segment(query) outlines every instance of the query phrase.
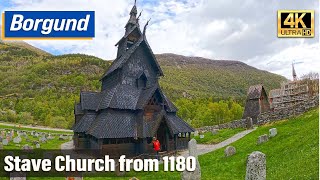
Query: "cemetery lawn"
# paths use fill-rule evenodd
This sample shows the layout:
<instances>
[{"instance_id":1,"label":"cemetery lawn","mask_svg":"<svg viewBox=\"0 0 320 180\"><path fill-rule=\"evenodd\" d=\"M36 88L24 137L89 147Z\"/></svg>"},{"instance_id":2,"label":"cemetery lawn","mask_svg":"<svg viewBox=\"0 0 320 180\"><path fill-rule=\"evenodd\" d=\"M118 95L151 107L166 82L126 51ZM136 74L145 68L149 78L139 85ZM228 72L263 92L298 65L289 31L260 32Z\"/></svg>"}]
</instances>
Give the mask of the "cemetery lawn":
<instances>
[{"instance_id":1,"label":"cemetery lawn","mask_svg":"<svg viewBox=\"0 0 320 180\"><path fill-rule=\"evenodd\" d=\"M196 139L197 143L200 144L216 144L221 142L231 137L240 132L246 130L243 128L237 128L233 129L223 129L219 130L217 134L214 135L210 132L208 132L204 133L204 138L201 139L200 136L192 136L192 138Z\"/></svg>"},{"instance_id":2,"label":"cemetery lawn","mask_svg":"<svg viewBox=\"0 0 320 180\"><path fill-rule=\"evenodd\" d=\"M59 135L62 134L68 135L72 134L72 132L64 131L45 130L39 129L26 128L22 127L17 127L2 125L0 125L0 129L12 129L25 131L29 131L42 132L51 133L55 138L44 143L40 143L40 148L43 149L53 149L55 150L60 149L60 145L71 140L68 139L66 140L59 140ZM33 137L29 134L31 133L27 133L30 140L29 142L28 143L24 137L22 137L22 141L18 144L16 144L12 141L11 140L7 146L2 146L7 150L16 150L21 149L23 145L27 144L34 147L35 149L35 145L31 142L30 141L39 141L39 137ZM17 136L16 132L14 137L18 137Z\"/></svg>"},{"instance_id":3,"label":"cemetery lawn","mask_svg":"<svg viewBox=\"0 0 320 180\"><path fill-rule=\"evenodd\" d=\"M224 148L218 150L210 153L199 156L201 171L203 179L244 179L246 171L246 160L248 155L254 151L260 151L266 154L267 168L267 179L318 179L319 169L319 110L312 110L298 117L276 122L276 123L264 125L231 145L235 147L237 152L235 155L228 158L224 157ZM270 139L266 143L259 145L256 144L259 135L268 134L270 128L277 128L278 135Z\"/></svg>"}]
</instances>

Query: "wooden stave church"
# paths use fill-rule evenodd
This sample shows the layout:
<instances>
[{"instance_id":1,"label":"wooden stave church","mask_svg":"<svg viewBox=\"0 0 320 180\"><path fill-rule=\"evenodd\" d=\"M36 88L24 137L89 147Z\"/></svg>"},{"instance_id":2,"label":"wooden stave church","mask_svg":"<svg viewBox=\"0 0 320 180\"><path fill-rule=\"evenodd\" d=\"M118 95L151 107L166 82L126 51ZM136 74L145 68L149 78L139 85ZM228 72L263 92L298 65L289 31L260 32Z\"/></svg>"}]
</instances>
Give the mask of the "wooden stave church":
<instances>
[{"instance_id":1,"label":"wooden stave church","mask_svg":"<svg viewBox=\"0 0 320 180\"><path fill-rule=\"evenodd\" d=\"M116 45L118 48L117 57L101 79L102 85L101 92L80 92L80 103L76 104L74 109L75 119L75 123L73 127L74 133L74 145L76 149L87 149L98 150L102 154L107 154L114 157L117 157L123 154L129 156L136 156L142 154L150 154L154 153L151 141L153 137L157 137L161 144L161 151L167 152L186 149L191 133L195 130L176 115L177 109L171 101L165 96L160 87L158 81L163 73L147 40L145 35L148 22L144 27L143 32L140 31L139 18L141 14L137 18L137 9L135 4L130 13L130 18L125 27L126 32Z\"/></svg>"}]
</instances>

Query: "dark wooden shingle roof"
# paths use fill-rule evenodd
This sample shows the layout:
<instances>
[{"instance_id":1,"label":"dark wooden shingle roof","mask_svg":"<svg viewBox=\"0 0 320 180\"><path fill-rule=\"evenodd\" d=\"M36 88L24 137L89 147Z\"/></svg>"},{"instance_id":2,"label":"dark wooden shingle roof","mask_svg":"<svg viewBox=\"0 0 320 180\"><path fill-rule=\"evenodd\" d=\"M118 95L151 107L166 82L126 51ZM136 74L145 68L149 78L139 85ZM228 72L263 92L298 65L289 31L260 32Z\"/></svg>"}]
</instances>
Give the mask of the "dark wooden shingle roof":
<instances>
[{"instance_id":1,"label":"dark wooden shingle roof","mask_svg":"<svg viewBox=\"0 0 320 180\"><path fill-rule=\"evenodd\" d=\"M108 112L104 112L100 113L92 124L87 133L97 138L118 138L135 137L136 135L136 125L135 120L136 114L132 112L126 111L108 110Z\"/></svg>"},{"instance_id":2,"label":"dark wooden shingle roof","mask_svg":"<svg viewBox=\"0 0 320 180\"><path fill-rule=\"evenodd\" d=\"M96 114L92 113L86 113L80 120L77 124L75 124L73 128L74 132L81 133L87 132L91 125L95 119L96 118Z\"/></svg>"},{"instance_id":3,"label":"dark wooden shingle roof","mask_svg":"<svg viewBox=\"0 0 320 180\"><path fill-rule=\"evenodd\" d=\"M107 71L103 76L101 79L109 75L117 69L122 67L122 66L130 57L136 50L139 46L143 44L146 45L147 48L151 55L153 60L156 65L157 69L158 69L160 77L161 76L163 76L163 73L160 67L160 66L157 61L156 58L153 53L149 45L144 36L141 36L138 41L127 50L126 53L121 56L113 61L113 62Z\"/></svg>"},{"instance_id":4,"label":"dark wooden shingle roof","mask_svg":"<svg viewBox=\"0 0 320 180\"><path fill-rule=\"evenodd\" d=\"M80 95L80 101L82 110L96 110L96 107L99 101L99 93L97 92L81 92Z\"/></svg>"},{"instance_id":5,"label":"dark wooden shingle roof","mask_svg":"<svg viewBox=\"0 0 320 180\"><path fill-rule=\"evenodd\" d=\"M248 91L247 98L250 99L256 99L260 98L262 91L263 87L260 83L259 85L250 86Z\"/></svg>"},{"instance_id":6,"label":"dark wooden shingle roof","mask_svg":"<svg viewBox=\"0 0 320 180\"><path fill-rule=\"evenodd\" d=\"M192 132L195 130L190 126L186 123L186 122L181 119L174 113L168 113L166 116L168 125L170 126L168 127L171 127L173 134L184 133L188 132Z\"/></svg>"}]
</instances>

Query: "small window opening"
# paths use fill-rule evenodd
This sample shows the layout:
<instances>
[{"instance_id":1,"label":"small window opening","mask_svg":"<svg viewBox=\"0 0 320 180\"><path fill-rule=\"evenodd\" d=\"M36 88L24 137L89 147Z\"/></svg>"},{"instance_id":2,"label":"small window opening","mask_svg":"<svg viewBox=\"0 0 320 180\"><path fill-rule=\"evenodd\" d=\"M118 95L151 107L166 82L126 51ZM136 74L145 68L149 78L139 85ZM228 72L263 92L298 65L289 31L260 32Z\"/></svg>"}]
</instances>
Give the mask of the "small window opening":
<instances>
[{"instance_id":1,"label":"small window opening","mask_svg":"<svg viewBox=\"0 0 320 180\"><path fill-rule=\"evenodd\" d=\"M129 40L127 42L127 46L126 50L127 50L133 46L134 42Z\"/></svg>"}]
</instances>

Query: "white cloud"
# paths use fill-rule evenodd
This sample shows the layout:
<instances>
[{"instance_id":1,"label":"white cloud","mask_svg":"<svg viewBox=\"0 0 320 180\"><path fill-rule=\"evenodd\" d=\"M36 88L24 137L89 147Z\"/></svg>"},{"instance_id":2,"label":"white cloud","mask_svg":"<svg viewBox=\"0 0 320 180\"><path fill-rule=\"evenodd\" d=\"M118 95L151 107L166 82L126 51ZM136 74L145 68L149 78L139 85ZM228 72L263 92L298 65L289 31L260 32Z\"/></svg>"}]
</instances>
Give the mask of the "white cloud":
<instances>
[{"instance_id":1,"label":"white cloud","mask_svg":"<svg viewBox=\"0 0 320 180\"><path fill-rule=\"evenodd\" d=\"M272 55L268 56L259 57L255 57L249 60L248 59L249 64L254 64L259 68L263 69L279 74L285 75L288 79L292 79L292 70L291 65L293 62L296 63L295 68L298 75L299 76L306 74L311 71L314 72L318 72L320 68L320 63L319 59L320 55L320 47L318 43L310 44L304 44L302 43L295 46L289 47L284 50Z\"/></svg>"},{"instance_id":2,"label":"white cloud","mask_svg":"<svg viewBox=\"0 0 320 180\"><path fill-rule=\"evenodd\" d=\"M152 1L138 0L138 11L143 10L140 24L143 25L151 17L151 21L147 33L148 39L155 53L169 52L179 54L207 57L217 59L233 59L242 61L256 67L290 77L291 64L292 60L305 61L297 66L297 72L305 73L311 70L317 70L319 55L319 50L318 21L316 21L316 38L304 39L290 39L276 38L276 12L280 9L315 9L318 18L319 1L295 1L294 3L290 0L263 0L259 1L249 0L239 1L213 0L184 0L176 1L172 0ZM115 1L101 0L66 0L62 2L54 0L11 0L16 4L13 9L18 10L92 10L96 12L96 38L92 41L27 41L31 44L54 52L71 53L84 53L94 55L106 59L113 59L116 55L116 49L114 45L124 33L124 26L128 19L133 0L119 0Z\"/></svg>"}]
</instances>

